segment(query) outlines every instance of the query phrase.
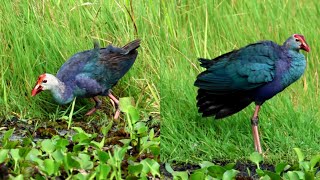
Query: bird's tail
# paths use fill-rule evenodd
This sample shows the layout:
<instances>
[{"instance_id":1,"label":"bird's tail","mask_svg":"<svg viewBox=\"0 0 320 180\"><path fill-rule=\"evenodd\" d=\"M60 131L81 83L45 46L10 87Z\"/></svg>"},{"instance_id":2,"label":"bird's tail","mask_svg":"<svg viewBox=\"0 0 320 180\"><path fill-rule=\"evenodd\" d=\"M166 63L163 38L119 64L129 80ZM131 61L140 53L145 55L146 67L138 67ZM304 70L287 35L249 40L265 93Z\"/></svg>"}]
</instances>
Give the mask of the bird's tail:
<instances>
[{"instance_id":1,"label":"bird's tail","mask_svg":"<svg viewBox=\"0 0 320 180\"><path fill-rule=\"evenodd\" d=\"M129 53L130 52L138 48L140 45L141 40L139 39L137 39L129 43L122 47L122 49L123 49L127 52Z\"/></svg>"},{"instance_id":2,"label":"bird's tail","mask_svg":"<svg viewBox=\"0 0 320 180\"><path fill-rule=\"evenodd\" d=\"M236 113L240 111L249 105L253 100L251 96L250 97L251 92L242 92L230 94L226 94L220 95L214 94L207 90L201 89L198 90L197 100L197 104L199 113L203 113L202 114L203 117L214 116L216 120L217 119L220 119L231 115Z\"/></svg>"}]
</instances>

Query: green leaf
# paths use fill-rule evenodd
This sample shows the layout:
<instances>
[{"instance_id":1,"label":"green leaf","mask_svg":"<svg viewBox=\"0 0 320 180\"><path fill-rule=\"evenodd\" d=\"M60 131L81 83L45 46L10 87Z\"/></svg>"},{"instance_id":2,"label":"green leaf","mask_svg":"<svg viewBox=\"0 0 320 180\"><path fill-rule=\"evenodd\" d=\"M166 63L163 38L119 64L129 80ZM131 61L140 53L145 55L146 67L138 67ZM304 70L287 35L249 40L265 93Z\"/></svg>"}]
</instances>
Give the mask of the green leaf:
<instances>
[{"instance_id":1,"label":"green leaf","mask_svg":"<svg viewBox=\"0 0 320 180\"><path fill-rule=\"evenodd\" d=\"M200 180L205 179L205 175L206 176L204 172L202 171L196 171L190 175L190 180Z\"/></svg>"},{"instance_id":2,"label":"green leaf","mask_svg":"<svg viewBox=\"0 0 320 180\"><path fill-rule=\"evenodd\" d=\"M50 154L55 150L55 142L54 142L50 139L46 139L42 141L41 144L41 149L47 153Z\"/></svg>"},{"instance_id":3,"label":"green leaf","mask_svg":"<svg viewBox=\"0 0 320 180\"><path fill-rule=\"evenodd\" d=\"M10 152L11 155L15 162L16 161L17 162L21 157L19 154L19 149L11 149Z\"/></svg>"},{"instance_id":4,"label":"green leaf","mask_svg":"<svg viewBox=\"0 0 320 180\"><path fill-rule=\"evenodd\" d=\"M223 167L227 170L232 170L235 166L237 164L233 163L229 163Z\"/></svg>"},{"instance_id":5,"label":"green leaf","mask_svg":"<svg viewBox=\"0 0 320 180\"><path fill-rule=\"evenodd\" d=\"M228 171L224 172L222 179L224 180L228 180L235 179L236 175L240 172L239 171L232 169L230 170L226 170Z\"/></svg>"},{"instance_id":6,"label":"green leaf","mask_svg":"<svg viewBox=\"0 0 320 180\"><path fill-rule=\"evenodd\" d=\"M8 179L13 180L24 180L24 176L21 174L19 175L15 177L13 177L12 175L8 176L11 177Z\"/></svg>"},{"instance_id":7,"label":"green leaf","mask_svg":"<svg viewBox=\"0 0 320 180\"><path fill-rule=\"evenodd\" d=\"M122 112L129 113L129 107L133 106L132 105L132 98L130 97L122 97L124 98L120 98L119 101L119 107Z\"/></svg>"},{"instance_id":8,"label":"green leaf","mask_svg":"<svg viewBox=\"0 0 320 180\"><path fill-rule=\"evenodd\" d=\"M100 151L100 149L97 153L99 161L106 163L110 157L109 158L109 154L104 151Z\"/></svg>"},{"instance_id":9,"label":"green leaf","mask_svg":"<svg viewBox=\"0 0 320 180\"><path fill-rule=\"evenodd\" d=\"M263 158L261 154L257 152L255 152L251 154L249 158L250 160L256 164L258 169L260 169L259 163L263 161Z\"/></svg>"},{"instance_id":10,"label":"green leaf","mask_svg":"<svg viewBox=\"0 0 320 180\"><path fill-rule=\"evenodd\" d=\"M142 172L143 166L142 164L137 164L139 165L129 165L128 168L128 172L133 175L137 176Z\"/></svg>"},{"instance_id":11,"label":"green leaf","mask_svg":"<svg viewBox=\"0 0 320 180\"><path fill-rule=\"evenodd\" d=\"M301 161L303 162L299 162L300 168L305 171L309 171L311 169L310 166L310 162L306 161Z\"/></svg>"},{"instance_id":12,"label":"green leaf","mask_svg":"<svg viewBox=\"0 0 320 180\"><path fill-rule=\"evenodd\" d=\"M149 148L152 154L156 156L160 155L160 149L159 145L152 145L154 146L150 146Z\"/></svg>"},{"instance_id":13,"label":"green leaf","mask_svg":"<svg viewBox=\"0 0 320 180\"><path fill-rule=\"evenodd\" d=\"M14 127L13 129L11 129L5 132L2 138L2 142L4 145L4 142L8 141L10 137L11 137L15 129Z\"/></svg>"},{"instance_id":14,"label":"green leaf","mask_svg":"<svg viewBox=\"0 0 320 180\"><path fill-rule=\"evenodd\" d=\"M69 145L69 141L67 139L61 138L57 140L56 141L56 146L55 144L56 149L62 149L63 151L66 150L66 146Z\"/></svg>"},{"instance_id":15,"label":"green leaf","mask_svg":"<svg viewBox=\"0 0 320 180\"><path fill-rule=\"evenodd\" d=\"M293 180L299 180L300 179L298 174L297 173L292 171L288 171L286 174L288 177L288 179Z\"/></svg>"},{"instance_id":16,"label":"green leaf","mask_svg":"<svg viewBox=\"0 0 320 180\"><path fill-rule=\"evenodd\" d=\"M7 149L1 149L0 152L0 164L4 162L8 157L8 154L9 150Z\"/></svg>"},{"instance_id":17,"label":"green leaf","mask_svg":"<svg viewBox=\"0 0 320 180\"><path fill-rule=\"evenodd\" d=\"M165 163L165 168L171 175L174 171L171 166L170 163Z\"/></svg>"},{"instance_id":18,"label":"green leaf","mask_svg":"<svg viewBox=\"0 0 320 180\"><path fill-rule=\"evenodd\" d=\"M260 176L258 177L263 177L265 175L264 171L260 169L256 169L256 173Z\"/></svg>"},{"instance_id":19,"label":"green leaf","mask_svg":"<svg viewBox=\"0 0 320 180\"><path fill-rule=\"evenodd\" d=\"M55 161L60 162L62 162L64 158L65 154L63 153L61 149L59 149L55 150L52 154L52 158L53 157Z\"/></svg>"},{"instance_id":20,"label":"green leaf","mask_svg":"<svg viewBox=\"0 0 320 180\"><path fill-rule=\"evenodd\" d=\"M176 171L172 173L173 177L173 180L188 180L188 173L185 171Z\"/></svg>"},{"instance_id":21,"label":"green leaf","mask_svg":"<svg viewBox=\"0 0 320 180\"><path fill-rule=\"evenodd\" d=\"M135 131L136 129L137 134L142 135L140 134L145 135L146 135L148 130L148 128L144 122L137 122L134 126Z\"/></svg>"},{"instance_id":22,"label":"green leaf","mask_svg":"<svg viewBox=\"0 0 320 180\"><path fill-rule=\"evenodd\" d=\"M139 119L139 112L135 107L131 106L129 107L128 108L128 114L130 115L132 122L132 124L135 124Z\"/></svg>"},{"instance_id":23,"label":"green leaf","mask_svg":"<svg viewBox=\"0 0 320 180\"><path fill-rule=\"evenodd\" d=\"M208 172L209 175L216 178L221 179L222 179L223 175L226 171L227 170L222 167L218 165L213 165L215 166L211 166L207 168Z\"/></svg>"},{"instance_id":24,"label":"green leaf","mask_svg":"<svg viewBox=\"0 0 320 180\"><path fill-rule=\"evenodd\" d=\"M55 173L56 171L55 164L54 160L50 159L45 159L44 162L44 167L43 171L45 171L49 176Z\"/></svg>"},{"instance_id":25,"label":"green leaf","mask_svg":"<svg viewBox=\"0 0 320 180\"><path fill-rule=\"evenodd\" d=\"M285 169L287 166L287 164L285 163L280 163L276 165L275 169L276 173L280 175Z\"/></svg>"},{"instance_id":26,"label":"green leaf","mask_svg":"<svg viewBox=\"0 0 320 180\"><path fill-rule=\"evenodd\" d=\"M79 153L78 156L80 159L80 161L78 161L80 165L81 168L87 170L92 169L93 167L93 163L90 159L90 156L84 153Z\"/></svg>"},{"instance_id":27,"label":"green leaf","mask_svg":"<svg viewBox=\"0 0 320 180\"><path fill-rule=\"evenodd\" d=\"M293 148L296 153L298 157L299 162L302 162L303 161L305 157L301 150L302 149L297 148Z\"/></svg>"},{"instance_id":28,"label":"green leaf","mask_svg":"<svg viewBox=\"0 0 320 180\"><path fill-rule=\"evenodd\" d=\"M320 155L315 155L317 156L312 157L310 161L310 164L311 168L314 168L317 163L320 163Z\"/></svg>"},{"instance_id":29,"label":"green leaf","mask_svg":"<svg viewBox=\"0 0 320 180\"><path fill-rule=\"evenodd\" d=\"M273 180L267 175L265 175L261 177L260 180Z\"/></svg>"},{"instance_id":30,"label":"green leaf","mask_svg":"<svg viewBox=\"0 0 320 180\"><path fill-rule=\"evenodd\" d=\"M272 180L280 180L281 178L281 176L280 175L270 171L264 170L264 173L268 175Z\"/></svg>"},{"instance_id":31,"label":"green leaf","mask_svg":"<svg viewBox=\"0 0 320 180\"><path fill-rule=\"evenodd\" d=\"M153 176L154 178L157 174L157 176L160 176L160 171L159 173L160 166L158 162L153 159L151 159L147 158L143 160L139 163L143 164L143 171L146 175L147 174L150 172Z\"/></svg>"},{"instance_id":32,"label":"green leaf","mask_svg":"<svg viewBox=\"0 0 320 180\"><path fill-rule=\"evenodd\" d=\"M106 179L106 178L110 172L111 171L111 167L109 165L103 164L99 164L97 167L98 174L97 177L99 180L103 180Z\"/></svg>"},{"instance_id":33,"label":"green leaf","mask_svg":"<svg viewBox=\"0 0 320 180\"><path fill-rule=\"evenodd\" d=\"M207 161L202 161L204 162L200 163L200 167L202 168L211 167L209 166L214 166L215 164L211 162Z\"/></svg>"}]
</instances>

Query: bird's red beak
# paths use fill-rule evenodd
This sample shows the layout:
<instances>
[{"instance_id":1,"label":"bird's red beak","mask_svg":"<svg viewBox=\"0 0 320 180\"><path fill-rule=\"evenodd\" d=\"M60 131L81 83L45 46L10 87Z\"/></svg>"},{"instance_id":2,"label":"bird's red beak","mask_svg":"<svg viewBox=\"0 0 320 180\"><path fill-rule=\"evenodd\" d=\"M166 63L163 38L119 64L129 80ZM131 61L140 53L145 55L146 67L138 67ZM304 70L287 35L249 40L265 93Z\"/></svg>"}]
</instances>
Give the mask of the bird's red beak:
<instances>
[{"instance_id":1,"label":"bird's red beak","mask_svg":"<svg viewBox=\"0 0 320 180\"><path fill-rule=\"evenodd\" d=\"M34 96L41 92L43 89L44 88L40 85L39 81L33 89L31 95Z\"/></svg>"},{"instance_id":2,"label":"bird's red beak","mask_svg":"<svg viewBox=\"0 0 320 180\"><path fill-rule=\"evenodd\" d=\"M310 50L310 48L306 42L302 42L301 47L299 47L307 52L311 51Z\"/></svg>"}]
</instances>

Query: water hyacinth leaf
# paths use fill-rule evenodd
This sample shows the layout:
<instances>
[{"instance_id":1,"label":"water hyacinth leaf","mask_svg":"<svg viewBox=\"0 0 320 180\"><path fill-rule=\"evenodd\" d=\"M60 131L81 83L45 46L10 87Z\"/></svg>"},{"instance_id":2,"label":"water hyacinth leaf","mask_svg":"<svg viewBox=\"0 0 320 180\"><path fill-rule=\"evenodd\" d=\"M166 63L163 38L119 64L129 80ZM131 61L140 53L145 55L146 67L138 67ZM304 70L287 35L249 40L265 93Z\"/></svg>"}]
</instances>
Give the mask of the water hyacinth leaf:
<instances>
[{"instance_id":1,"label":"water hyacinth leaf","mask_svg":"<svg viewBox=\"0 0 320 180\"><path fill-rule=\"evenodd\" d=\"M15 177L13 177L12 175L8 176L11 177L8 179L13 180L24 180L24 176L21 174L19 175Z\"/></svg>"},{"instance_id":2,"label":"water hyacinth leaf","mask_svg":"<svg viewBox=\"0 0 320 180\"><path fill-rule=\"evenodd\" d=\"M132 124L135 124L139 119L139 112L135 107L131 106L129 107L128 108L128 114L129 114L131 118Z\"/></svg>"},{"instance_id":3,"label":"water hyacinth leaf","mask_svg":"<svg viewBox=\"0 0 320 180\"><path fill-rule=\"evenodd\" d=\"M104 151L100 151L100 150L97 152L98 158L101 162L107 162L110 157L108 153Z\"/></svg>"},{"instance_id":4,"label":"water hyacinth leaf","mask_svg":"<svg viewBox=\"0 0 320 180\"><path fill-rule=\"evenodd\" d=\"M111 171L111 167L109 165L105 164L99 164L97 168L98 173L97 178L103 180L101 179L106 179L106 178L110 172Z\"/></svg>"},{"instance_id":5,"label":"water hyacinth leaf","mask_svg":"<svg viewBox=\"0 0 320 180\"><path fill-rule=\"evenodd\" d=\"M159 173L160 166L158 162L153 159L145 158L147 159L145 159L140 162L143 166L143 172L146 174L151 173L153 177L158 176L160 176L160 171Z\"/></svg>"},{"instance_id":6,"label":"water hyacinth leaf","mask_svg":"<svg viewBox=\"0 0 320 180\"><path fill-rule=\"evenodd\" d=\"M207 168L208 172L209 175L216 178L221 179L222 179L223 175L226 171L227 170L222 167L218 165L213 165L215 166L211 166Z\"/></svg>"},{"instance_id":7,"label":"water hyacinth leaf","mask_svg":"<svg viewBox=\"0 0 320 180\"><path fill-rule=\"evenodd\" d=\"M63 138L58 138L60 139L56 140L56 149L61 149L62 151L66 150L66 146L69 145L69 141L68 140Z\"/></svg>"},{"instance_id":8,"label":"water hyacinth leaf","mask_svg":"<svg viewBox=\"0 0 320 180\"><path fill-rule=\"evenodd\" d=\"M280 175L285 169L287 165L286 163L281 163L277 164L275 168L275 172Z\"/></svg>"},{"instance_id":9,"label":"water hyacinth leaf","mask_svg":"<svg viewBox=\"0 0 320 180\"><path fill-rule=\"evenodd\" d=\"M5 132L2 138L2 142L3 144L7 141L8 141L10 137L11 137L13 133L15 128L11 129Z\"/></svg>"},{"instance_id":10,"label":"water hyacinth leaf","mask_svg":"<svg viewBox=\"0 0 320 180\"><path fill-rule=\"evenodd\" d=\"M258 169L260 169L259 163L263 161L263 158L261 154L257 152L255 152L251 154L249 158L250 160L250 161L254 162L257 166Z\"/></svg>"},{"instance_id":11,"label":"water hyacinth leaf","mask_svg":"<svg viewBox=\"0 0 320 180\"><path fill-rule=\"evenodd\" d=\"M139 164L135 165L129 165L128 168L128 172L133 175L136 176L137 176L142 172L143 166L142 164Z\"/></svg>"},{"instance_id":12,"label":"water hyacinth leaf","mask_svg":"<svg viewBox=\"0 0 320 180\"><path fill-rule=\"evenodd\" d=\"M171 166L170 163L165 163L165 167L166 171L168 171L171 175L174 171Z\"/></svg>"},{"instance_id":13,"label":"water hyacinth leaf","mask_svg":"<svg viewBox=\"0 0 320 180\"><path fill-rule=\"evenodd\" d=\"M188 180L188 173L185 171L176 171L172 173L173 177L173 180Z\"/></svg>"},{"instance_id":14,"label":"water hyacinth leaf","mask_svg":"<svg viewBox=\"0 0 320 180\"><path fill-rule=\"evenodd\" d=\"M0 164L4 162L8 157L8 154L9 150L7 149L1 149L0 152Z\"/></svg>"},{"instance_id":15,"label":"water hyacinth leaf","mask_svg":"<svg viewBox=\"0 0 320 180\"><path fill-rule=\"evenodd\" d=\"M202 168L211 167L209 166L214 166L215 164L211 162L207 161L202 161L204 162L200 163L200 167Z\"/></svg>"},{"instance_id":16,"label":"water hyacinth leaf","mask_svg":"<svg viewBox=\"0 0 320 180\"><path fill-rule=\"evenodd\" d=\"M205 169L197 169L199 170L195 170L190 176L190 180L196 180L205 179L206 175L205 173Z\"/></svg>"},{"instance_id":17,"label":"water hyacinth leaf","mask_svg":"<svg viewBox=\"0 0 320 180\"><path fill-rule=\"evenodd\" d=\"M93 163L90 159L90 156L84 153L79 153L78 157L80 158L80 161L78 161L80 165L81 168L86 170L94 168L93 167Z\"/></svg>"},{"instance_id":18,"label":"water hyacinth leaf","mask_svg":"<svg viewBox=\"0 0 320 180\"><path fill-rule=\"evenodd\" d=\"M281 180L281 176L280 175L270 171L266 170L264 170L264 173L269 176L272 180Z\"/></svg>"},{"instance_id":19,"label":"water hyacinth leaf","mask_svg":"<svg viewBox=\"0 0 320 180\"><path fill-rule=\"evenodd\" d=\"M122 112L129 113L129 109L132 105L132 98L128 97L122 97L124 98L120 98L119 101L119 107Z\"/></svg>"},{"instance_id":20,"label":"water hyacinth leaf","mask_svg":"<svg viewBox=\"0 0 320 180\"><path fill-rule=\"evenodd\" d=\"M19 149L11 149L10 152L11 156L14 160L16 163L21 157L19 153Z\"/></svg>"},{"instance_id":21,"label":"water hyacinth leaf","mask_svg":"<svg viewBox=\"0 0 320 180\"><path fill-rule=\"evenodd\" d=\"M264 171L260 169L256 169L256 173L260 176L258 177L261 177L265 175Z\"/></svg>"},{"instance_id":22,"label":"water hyacinth leaf","mask_svg":"<svg viewBox=\"0 0 320 180\"><path fill-rule=\"evenodd\" d=\"M261 180L272 180L268 175L264 175L264 176L259 179Z\"/></svg>"},{"instance_id":23,"label":"water hyacinth leaf","mask_svg":"<svg viewBox=\"0 0 320 180\"><path fill-rule=\"evenodd\" d=\"M301 161L303 162L299 162L300 168L306 171L309 171L310 169L310 162L306 161Z\"/></svg>"},{"instance_id":24,"label":"water hyacinth leaf","mask_svg":"<svg viewBox=\"0 0 320 180\"><path fill-rule=\"evenodd\" d=\"M223 167L227 170L230 170L234 168L236 164L234 163L229 163Z\"/></svg>"},{"instance_id":25,"label":"water hyacinth leaf","mask_svg":"<svg viewBox=\"0 0 320 180\"><path fill-rule=\"evenodd\" d=\"M298 179L296 180L300 179L298 174L297 173L292 171L289 171L284 175L288 177L285 179L291 179L289 180L293 179L292 180Z\"/></svg>"},{"instance_id":26,"label":"water hyacinth leaf","mask_svg":"<svg viewBox=\"0 0 320 180\"><path fill-rule=\"evenodd\" d=\"M317 156L312 157L310 161L310 164L311 168L314 168L318 162L319 164L320 162L320 155L315 155Z\"/></svg>"},{"instance_id":27,"label":"water hyacinth leaf","mask_svg":"<svg viewBox=\"0 0 320 180\"><path fill-rule=\"evenodd\" d=\"M55 150L52 154L52 158L53 157L55 161L60 162L62 162L64 158L65 155L64 154L62 150L60 149Z\"/></svg>"},{"instance_id":28,"label":"water hyacinth leaf","mask_svg":"<svg viewBox=\"0 0 320 180\"><path fill-rule=\"evenodd\" d=\"M148 130L148 128L144 122L137 122L134 126L135 131L136 129L137 134L142 135L146 135L146 134Z\"/></svg>"},{"instance_id":29,"label":"water hyacinth leaf","mask_svg":"<svg viewBox=\"0 0 320 180\"><path fill-rule=\"evenodd\" d=\"M79 169L80 168L80 164L73 158L71 153L69 152L68 152L64 159L64 164L66 167L66 169L70 169L75 168Z\"/></svg>"},{"instance_id":30,"label":"water hyacinth leaf","mask_svg":"<svg viewBox=\"0 0 320 180\"><path fill-rule=\"evenodd\" d=\"M293 148L296 153L298 157L299 162L302 162L303 161L305 157L300 148Z\"/></svg>"},{"instance_id":31,"label":"water hyacinth leaf","mask_svg":"<svg viewBox=\"0 0 320 180\"><path fill-rule=\"evenodd\" d=\"M154 146L150 146L149 148L152 154L156 156L160 155L160 149L159 145L152 145Z\"/></svg>"},{"instance_id":32,"label":"water hyacinth leaf","mask_svg":"<svg viewBox=\"0 0 320 180\"><path fill-rule=\"evenodd\" d=\"M44 165L42 171L46 172L49 176L54 174L57 170L56 166L55 168L55 164L54 160L50 159L45 159L44 161Z\"/></svg>"},{"instance_id":33,"label":"water hyacinth leaf","mask_svg":"<svg viewBox=\"0 0 320 180\"><path fill-rule=\"evenodd\" d=\"M228 180L235 179L236 175L240 172L239 171L232 169L230 170L228 170L223 173L223 177L221 178L224 180Z\"/></svg>"},{"instance_id":34,"label":"water hyacinth leaf","mask_svg":"<svg viewBox=\"0 0 320 180\"><path fill-rule=\"evenodd\" d=\"M42 141L41 144L41 149L47 153L50 154L55 150L55 142L54 142L50 139L46 139Z\"/></svg>"}]
</instances>

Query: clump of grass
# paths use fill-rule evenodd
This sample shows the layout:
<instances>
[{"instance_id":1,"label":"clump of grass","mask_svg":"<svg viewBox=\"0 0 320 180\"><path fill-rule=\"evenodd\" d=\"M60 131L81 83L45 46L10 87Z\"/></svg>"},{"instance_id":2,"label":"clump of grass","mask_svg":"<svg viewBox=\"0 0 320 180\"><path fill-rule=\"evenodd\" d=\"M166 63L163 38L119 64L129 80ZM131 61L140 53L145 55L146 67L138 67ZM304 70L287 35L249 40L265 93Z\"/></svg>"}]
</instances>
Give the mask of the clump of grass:
<instances>
[{"instance_id":1,"label":"clump of grass","mask_svg":"<svg viewBox=\"0 0 320 180\"><path fill-rule=\"evenodd\" d=\"M38 76L44 72L55 73L66 60L77 52L93 48L93 40L98 40L103 47L111 43L118 46L122 46L137 38L143 39L136 63L114 89L116 96L132 96L138 99L139 107L143 108L146 113L159 113L159 103L154 94L158 94L159 84L159 60L156 55L160 53L156 45L158 40L157 36L159 20L158 14L159 4L140 1L133 3L129 0L119 1L99 1L91 3L72 2L68 3L63 3L59 1L41 2L35 1L3 2L0 8L1 14L0 23L4 25L0 27L0 37L1 41L0 52L0 79L0 117L8 118L13 115L23 118L33 118L46 119L55 112L57 106L51 99L49 93L44 93L32 99L30 93ZM91 102L83 112L92 106ZM74 109L80 109L79 105Z\"/></svg>"},{"instance_id":2,"label":"clump of grass","mask_svg":"<svg viewBox=\"0 0 320 180\"><path fill-rule=\"evenodd\" d=\"M315 1L287 3L270 1L264 2L215 1L209 3L203 0L199 1L192 0L167 3L162 3L161 14L164 23L160 31L162 40L161 87L161 110L162 124L161 128L162 154L162 161L169 162L173 161L197 163L204 160L221 159L226 160L245 159L254 149L250 125L250 120L254 107L250 106L241 112L223 120L217 121L212 118L201 118L197 111L196 104L196 94L197 90L193 85L197 75L202 71L197 60L198 57L213 58L227 52L254 42L265 39L272 40L281 44L291 35L295 33L300 33L304 35L311 48L311 52L306 55L308 66L304 75L301 79L286 90L264 104L260 116L260 130L262 141L262 146L266 156L265 160L270 163L281 160L290 162L294 161L294 153L290 150L294 147L301 147L308 157L320 151L318 130L320 126L318 106L320 108L319 93L319 81L318 74L319 68L318 53L320 48L316 41L317 37L319 6Z\"/></svg>"}]
</instances>

